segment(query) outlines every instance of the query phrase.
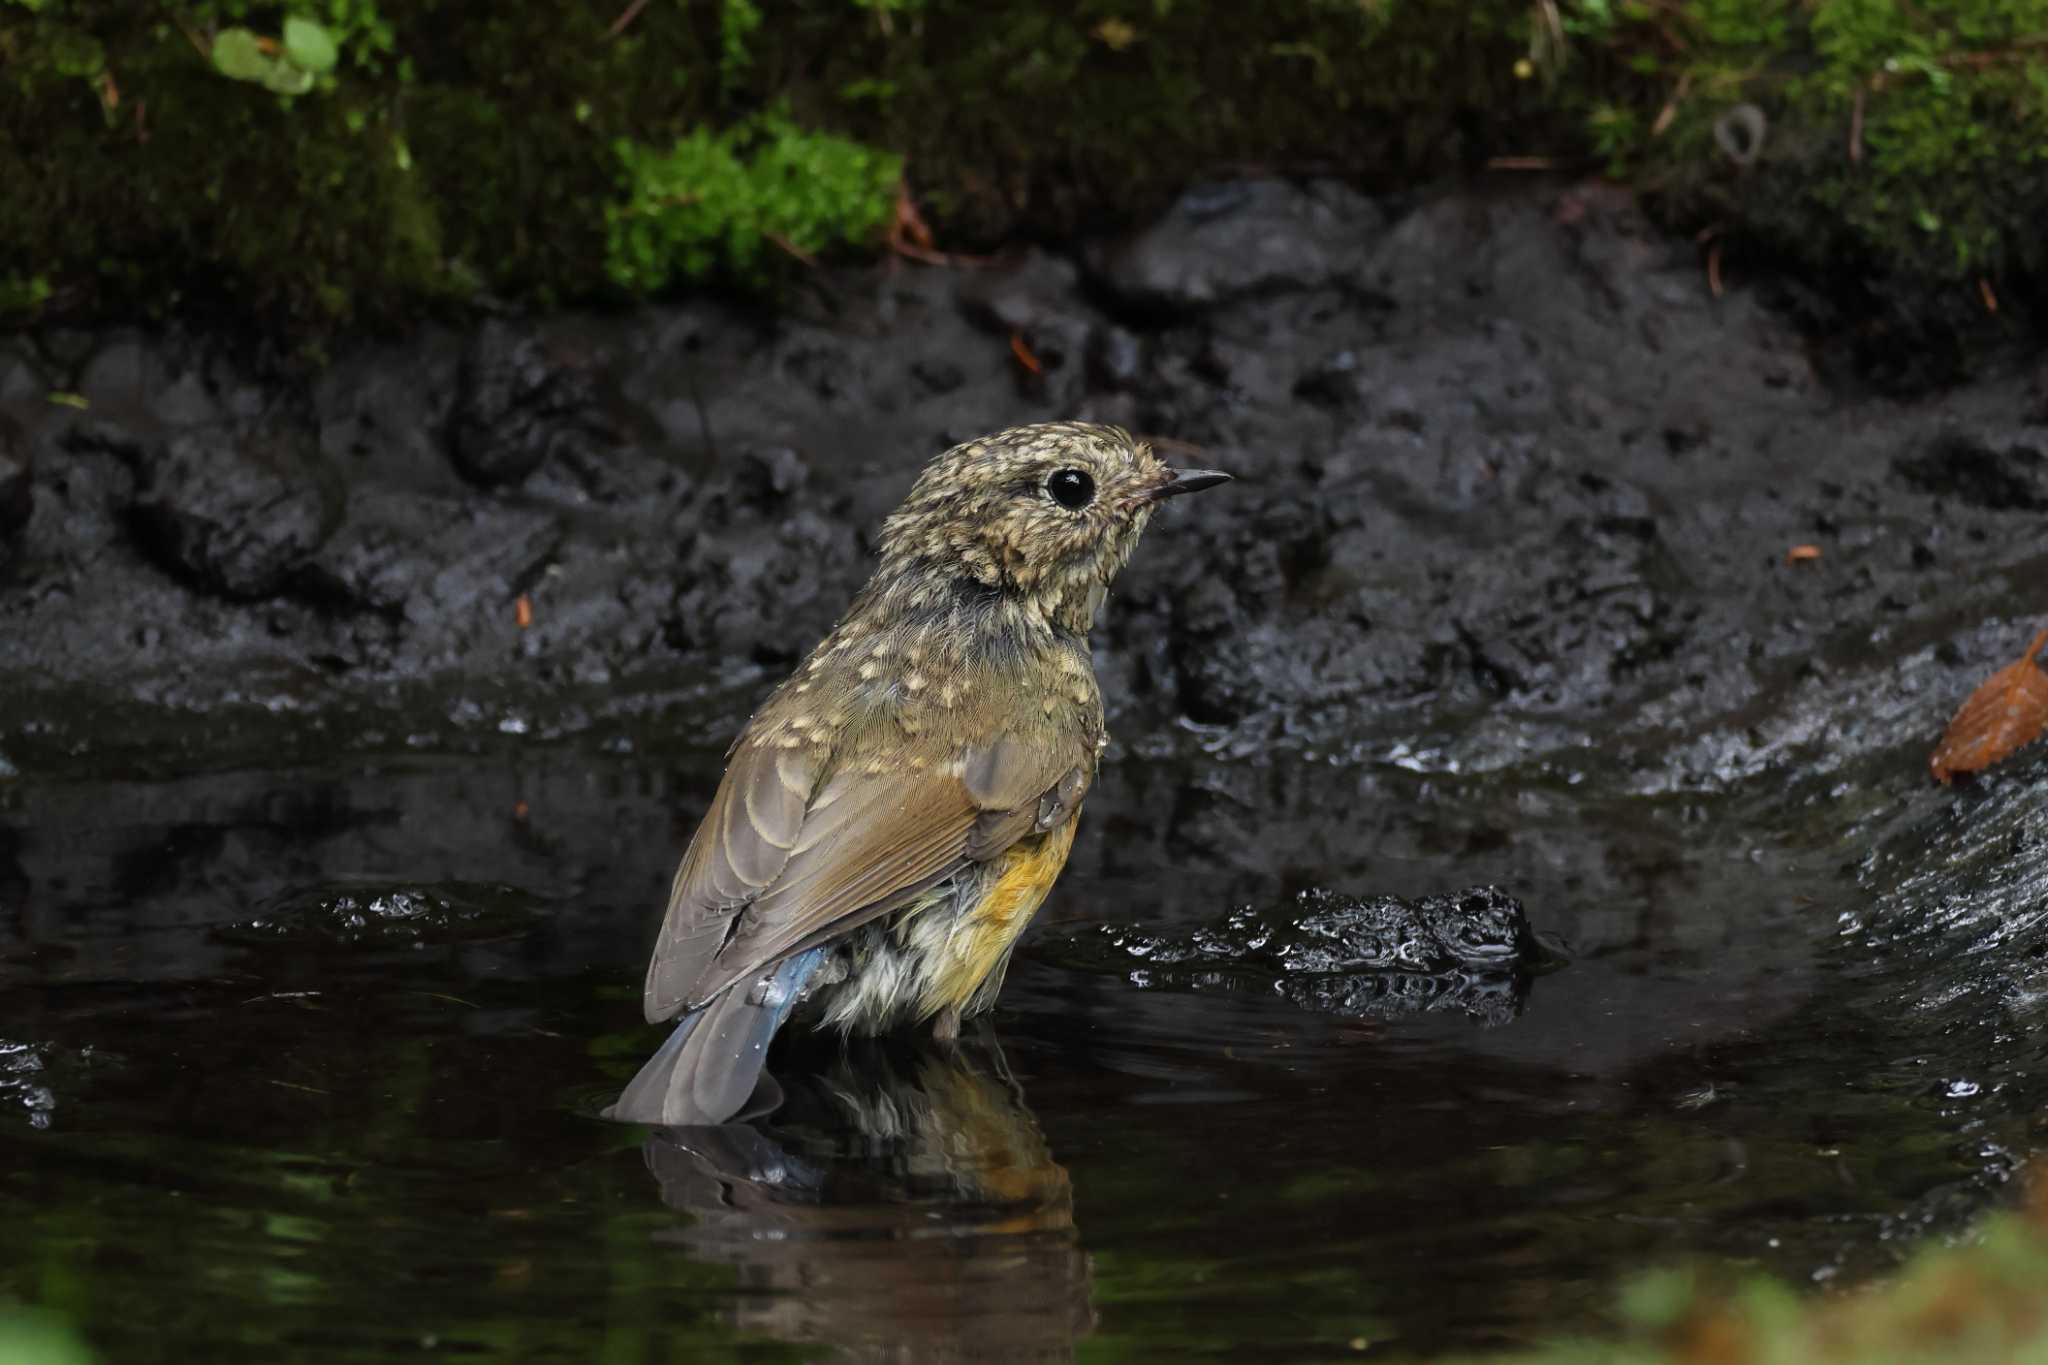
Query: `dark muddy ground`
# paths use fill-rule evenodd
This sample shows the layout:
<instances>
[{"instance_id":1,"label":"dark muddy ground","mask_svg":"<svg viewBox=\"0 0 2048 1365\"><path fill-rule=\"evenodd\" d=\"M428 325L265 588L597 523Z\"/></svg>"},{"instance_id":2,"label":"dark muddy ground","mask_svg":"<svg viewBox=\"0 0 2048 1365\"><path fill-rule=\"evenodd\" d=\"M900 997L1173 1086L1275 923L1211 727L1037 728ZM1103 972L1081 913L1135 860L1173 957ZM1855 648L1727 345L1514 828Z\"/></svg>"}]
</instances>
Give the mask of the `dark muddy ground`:
<instances>
[{"instance_id":1,"label":"dark muddy ground","mask_svg":"<svg viewBox=\"0 0 2048 1365\"><path fill-rule=\"evenodd\" d=\"M1829 1286L1869 1277L1923 1237L1964 1228L2040 1144L2048 972L2048 760L2035 752L1955 792L1932 787L1924 760L1951 708L2048 618L2048 379L2024 371L1909 406L1866 392L1772 308L1783 283L1734 281L1715 299L1695 256L1597 187L1375 205L1330 186L1206 189L1137 240L968 268L827 272L777 317L711 301L623 318L506 321L343 354L311 383L281 378L229 346L142 334L13 338L0 361L0 936L0 1292L69 1311L110 1356L372 1359L429 1342L490 1359L771 1353L768 1341L1184 1356L1203 1345L1313 1358L1364 1340L1391 1354L1503 1345L1600 1324L1616 1279L1650 1261L1697 1254ZM689 1143L593 1119L658 1035L637 1026L637 972L668 875L733 727L858 583L872 531L926 454L997 425L1075 414L1192 444L1242 483L1162 516L1111 604L1097 653L1117 735L1069 874L1022 953L992 1033L966 1050L793 1059L772 1120ZM1305 986L1238 924L1297 930L1328 893L1424 896L1484 883L1512 894L1564 965L1483 989L1414 989L1341 972Z\"/></svg>"}]
</instances>

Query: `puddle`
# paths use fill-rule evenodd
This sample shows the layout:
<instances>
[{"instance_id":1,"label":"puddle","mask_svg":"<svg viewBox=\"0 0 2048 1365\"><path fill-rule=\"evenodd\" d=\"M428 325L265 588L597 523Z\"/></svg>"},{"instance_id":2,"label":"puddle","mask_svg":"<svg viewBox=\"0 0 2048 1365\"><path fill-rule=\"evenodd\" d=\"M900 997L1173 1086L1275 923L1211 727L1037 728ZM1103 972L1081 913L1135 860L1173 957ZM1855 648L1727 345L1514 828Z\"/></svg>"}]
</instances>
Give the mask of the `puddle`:
<instances>
[{"instance_id":1,"label":"puddle","mask_svg":"<svg viewBox=\"0 0 2048 1365\"><path fill-rule=\"evenodd\" d=\"M1967 821L1919 795L1810 803L1794 791L1633 796L1622 778L1546 776L1534 766L1465 772L1128 754L1104 768L1071 869L1015 965L1000 1010L956 1052L909 1045L805 1048L776 1067L787 1102L764 1121L676 1135L595 1118L661 1034L638 1022L638 977L678 846L715 770L714 753L618 752L547 748L154 781L46 780L0 788L0 1293L64 1311L110 1359L380 1359L424 1348L489 1359L868 1353L888 1342L999 1359L1244 1350L1306 1358L1366 1343L1393 1357L1506 1346L1602 1326L1615 1282L1648 1263L1695 1255L1830 1285L1860 1280L1987 1207L2036 1134L2041 1050L2025 1014L2041 983L2025 970L1978 978L2038 938L2038 866L2000 855L2042 831L2038 781L1988 786ZM1567 961L1515 984L1507 1007L1367 1008L1378 979L1217 960L1232 924L1315 923L1324 892L1419 897L1487 883L1505 889ZM1907 904L1980 902L1973 877L2014 878L2033 919L2006 913L1998 956ZM1210 959L1163 966L1129 946L1202 942ZM1974 833L1932 869L1918 860L1943 825Z\"/></svg>"}]
</instances>

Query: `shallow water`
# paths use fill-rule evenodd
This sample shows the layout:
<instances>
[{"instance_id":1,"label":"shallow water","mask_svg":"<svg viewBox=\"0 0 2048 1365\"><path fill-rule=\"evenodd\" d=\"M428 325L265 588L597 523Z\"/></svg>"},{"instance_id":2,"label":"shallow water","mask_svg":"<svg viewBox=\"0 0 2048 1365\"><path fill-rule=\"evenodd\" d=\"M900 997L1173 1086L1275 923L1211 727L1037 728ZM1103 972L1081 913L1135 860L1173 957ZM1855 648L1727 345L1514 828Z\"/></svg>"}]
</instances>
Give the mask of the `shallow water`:
<instances>
[{"instance_id":1,"label":"shallow water","mask_svg":"<svg viewBox=\"0 0 2048 1365\"><path fill-rule=\"evenodd\" d=\"M1874 867L1925 845L1931 798L1787 789L1642 797L1628 774L1538 761L1461 775L1414 762L1223 761L1186 744L1105 767L1071 869L1021 955L991 1026L960 1047L809 1048L777 1067L787 1102L763 1122L677 1136L595 1118L661 1033L638 1023L638 974L679 844L715 778L716 751L505 743L463 755L412 755L154 781L113 776L0 784L0 1294L66 1312L110 1360L381 1360L423 1349L486 1360L818 1357L1050 1359L1235 1352L1285 1360L1494 1348L1603 1326L1617 1280L1649 1263L1694 1255L1824 1284L1854 1282L1985 1207L2027 1147L2044 1086L2039 1043L1958 982L1947 1003L1905 1008L1897 904ZM1353 1018L1297 1007L1255 974L1160 975L1094 926L1186 931L1250 904L1278 913L1301 887L1415 895L1491 881L1511 891L1567 965L1531 980L1508 1021L1489 1025L1457 1008Z\"/></svg>"}]
</instances>

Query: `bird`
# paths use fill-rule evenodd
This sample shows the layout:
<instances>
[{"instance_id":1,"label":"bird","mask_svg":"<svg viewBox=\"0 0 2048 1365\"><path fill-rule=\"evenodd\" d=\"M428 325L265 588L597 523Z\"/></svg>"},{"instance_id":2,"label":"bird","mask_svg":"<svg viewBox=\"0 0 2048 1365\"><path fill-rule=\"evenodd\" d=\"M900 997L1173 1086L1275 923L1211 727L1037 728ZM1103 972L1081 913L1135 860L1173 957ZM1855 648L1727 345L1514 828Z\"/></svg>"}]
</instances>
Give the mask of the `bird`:
<instances>
[{"instance_id":1,"label":"bird","mask_svg":"<svg viewBox=\"0 0 2048 1365\"><path fill-rule=\"evenodd\" d=\"M1162 502L1230 481L1218 470L1169 468L1148 443L1113 425L1068 421L1018 426L958 444L931 459L880 531L876 568L832 630L758 708L733 742L719 786L680 862L646 971L642 1009L649 1024L676 1019L674 1030L605 1112L611 1119L671 1126L715 1125L762 1108L767 1045L794 1014L813 1027L869 1036L922 1026L943 1043L996 1001L1015 944L1063 870L1107 737L1088 637L1112 583Z\"/></svg>"}]
</instances>

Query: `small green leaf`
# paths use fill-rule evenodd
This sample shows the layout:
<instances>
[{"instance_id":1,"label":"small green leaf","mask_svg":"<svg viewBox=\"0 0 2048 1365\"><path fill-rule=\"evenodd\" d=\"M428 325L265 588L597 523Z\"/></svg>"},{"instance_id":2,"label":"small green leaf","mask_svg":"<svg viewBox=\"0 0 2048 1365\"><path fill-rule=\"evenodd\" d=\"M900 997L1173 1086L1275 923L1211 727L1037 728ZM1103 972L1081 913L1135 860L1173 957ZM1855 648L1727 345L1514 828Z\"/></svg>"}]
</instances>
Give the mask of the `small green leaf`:
<instances>
[{"instance_id":1,"label":"small green leaf","mask_svg":"<svg viewBox=\"0 0 2048 1365\"><path fill-rule=\"evenodd\" d=\"M262 83L273 60L263 54L257 35L245 28L226 28L217 33L212 46L211 57L217 72L232 79Z\"/></svg>"},{"instance_id":2,"label":"small green leaf","mask_svg":"<svg viewBox=\"0 0 2048 1365\"><path fill-rule=\"evenodd\" d=\"M273 64L261 83L276 94L291 96L303 94L311 90L315 82L315 75L281 59Z\"/></svg>"},{"instance_id":3,"label":"small green leaf","mask_svg":"<svg viewBox=\"0 0 2048 1365\"><path fill-rule=\"evenodd\" d=\"M286 17L283 28L283 37L285 52L291 63L299 69L317 75L332 71L338 59L338 49L333 37L324 26L313 20L297 16Z\"/></svg>"},{"instance_id":4,"label":"small green leaf","mask_svg":"<svg viewBox=\"0 0 2048 1365\"><path fill-rule=\"evenodd\" d=\"M217 70L230 78L258 84L278 94L290 96L306 93L314 84L313 74L280 57L266 53L258 36L247 28L228 28L217 34L212 47L212 59Z\"/></svg>"}]
</instances>

